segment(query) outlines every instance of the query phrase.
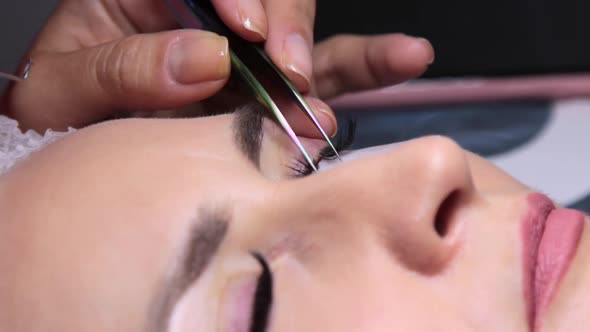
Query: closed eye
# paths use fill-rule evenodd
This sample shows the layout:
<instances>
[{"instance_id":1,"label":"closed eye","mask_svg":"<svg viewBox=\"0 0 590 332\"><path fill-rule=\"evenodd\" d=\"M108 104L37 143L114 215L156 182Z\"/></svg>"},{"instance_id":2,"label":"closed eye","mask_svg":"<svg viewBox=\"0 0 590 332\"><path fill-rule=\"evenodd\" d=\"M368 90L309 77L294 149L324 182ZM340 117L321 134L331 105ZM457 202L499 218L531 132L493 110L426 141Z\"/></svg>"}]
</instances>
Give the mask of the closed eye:
<instances>
[{"instance_id":1,"label":"closed eye","mask_svg":"<svg viewBox=\"0 0 590 332\"><path fill-rule=\"evenodd\" d=\"M354 142L356 131L356 120L349 119L344 127L338 133L334 142L334 146L339 154L344 150L350 147ZM312 174L313 170L311 166L301 157L294 160L292 164L287 167L295 173L294 177L303 177ZM327 144L319 153L317 157L314 161L315 166L319 169L319 163L324 160L332 160L337 157L334 151Z\"/></svg>"},{"instance_id":2,"label":"closed eye","mask_svg":"<svg viewBox=\"0 0 590 332\"><path fill-rule=\"evenodd\" d=\"M250 329L249 332L265 332L267 329L270 311L272 307L273 293L273 280L272 273L265 258L260 253L253 253L254 258L258 261L262 269L262 271L259 277L254 297Z\"/></svg>"}]
</instances>

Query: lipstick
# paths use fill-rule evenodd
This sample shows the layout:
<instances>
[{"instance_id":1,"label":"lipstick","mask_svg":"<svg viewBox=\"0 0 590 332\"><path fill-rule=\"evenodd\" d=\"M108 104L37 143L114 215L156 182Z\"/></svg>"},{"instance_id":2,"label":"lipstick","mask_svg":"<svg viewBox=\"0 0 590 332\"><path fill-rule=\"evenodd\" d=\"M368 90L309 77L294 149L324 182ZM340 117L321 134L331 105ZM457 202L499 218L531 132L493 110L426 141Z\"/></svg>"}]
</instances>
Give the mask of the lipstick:
<instances>
[{"instance_id":1,"label":"lipstick","mask_svg":"<svg viewBox=\"0 0 590 332\"><path fill-rule=\"evenodd\" d=\"M556 208L552 201L545 195L538 193L534 193L527 196L528 209L521 221L523 265L523 285L526 308L527 319L530 331L536 331L540 329L539 318L547 307L554 295L562 278L567 270L575 254L584 225L584 217L581 212L570 209Z\"/></svg>"}]
</instances>

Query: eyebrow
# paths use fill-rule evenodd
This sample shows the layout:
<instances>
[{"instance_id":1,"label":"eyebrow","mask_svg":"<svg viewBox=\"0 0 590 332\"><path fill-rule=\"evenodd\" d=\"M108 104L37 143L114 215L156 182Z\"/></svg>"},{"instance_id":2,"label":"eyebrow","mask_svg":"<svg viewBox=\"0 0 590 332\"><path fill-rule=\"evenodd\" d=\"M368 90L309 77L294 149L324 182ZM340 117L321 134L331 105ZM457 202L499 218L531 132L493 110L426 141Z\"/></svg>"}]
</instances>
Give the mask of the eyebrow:
<instances>
[{"instance_id":1,"label":"eyebrow","mask_svg":"<svg viewBox=\"0 0 590 332\"><path fill-rule=\"evenodd\" d=\"M233 123L234 139L235 143L249 160L258 168L260 167L260 157L261 143L264 135L263 126L264 120L268 115L266 109L260 103L251 103L236 109Z\"/></svg>"},{"instance_id":2,"label":"eyebrow","mask_svg":"<svg viewBox=\"0 0 590 332\"><path fill-rule=\"evenodd\" d=\"M167 330L171 317L174 308L182 296L187 290L202 274L217 251L227 232L229 218L223 216L222 212L200 211L198 216L192 223L189 236L180 255L174 271L158 290L150 308L146 332L163 332ZM233 136L234 141L244 155L259 169L260 163L260 153L263 136L263 126L264 120L268 115L265 108L258 103L251 103L237 108L234 112L235 116L232 124Z\"/></svg>"},{"instance_id":3,"label":"eyebrow","mask_svg":"<svg viewBox=\"0 0 590 332\"><path fill-rule=\"evenodd\" d=\"M172 313L174 308L182 296L187 290L203 273L218 250L226 235L228 227L229 218L219 211L214 212L210 211L200 211L192 223L188 239L185 243L171 276L164 281L162 286L157 290L156 295L150 309L148 319L147 332L163 332L167 330Z\"/></svg>"}]
</instances>

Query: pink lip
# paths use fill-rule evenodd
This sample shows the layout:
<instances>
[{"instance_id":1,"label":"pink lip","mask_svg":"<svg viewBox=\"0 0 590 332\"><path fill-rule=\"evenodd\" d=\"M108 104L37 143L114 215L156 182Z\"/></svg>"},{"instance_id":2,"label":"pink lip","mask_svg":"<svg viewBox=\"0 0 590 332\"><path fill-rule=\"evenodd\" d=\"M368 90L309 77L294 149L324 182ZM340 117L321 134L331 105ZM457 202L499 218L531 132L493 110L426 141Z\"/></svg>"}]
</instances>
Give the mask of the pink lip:
<instances>
[{"instance_id":1,"label":"pink lip","mask_svg":"<svg viewBox=\"0 0 590 332\"><path fill-rule=\"evenodd\" d=\"M527 198L529 207L522 219L521 227L523 244L522 248L523 258L523 284L529 331L540 331L540 317L552 299L558 287L560 281L567 270L577 249L579 241L584 225L584 217L582 213L576 210L557 208L549 198L539 193L532 193Z\"/></svg>"}]
</instances>

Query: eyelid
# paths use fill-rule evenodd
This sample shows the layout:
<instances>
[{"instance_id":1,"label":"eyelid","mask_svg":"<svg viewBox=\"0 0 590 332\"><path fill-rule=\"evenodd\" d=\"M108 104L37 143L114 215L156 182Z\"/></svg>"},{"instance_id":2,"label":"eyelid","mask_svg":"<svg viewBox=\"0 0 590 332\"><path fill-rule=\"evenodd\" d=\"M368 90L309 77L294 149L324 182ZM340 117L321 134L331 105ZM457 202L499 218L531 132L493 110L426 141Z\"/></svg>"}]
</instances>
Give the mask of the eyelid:
<instances>
[{"instance_id":1,"label":"eyelid","mask_svg":"<svg viewBox=\"0 0 590 332\"><path fill-rule=\"evenodd\" d=\"M219 262L218 270L213 274L217 275L229 273L230 277L227 279L220 278L221 284L220 288L224 290L220 300L220 305L217 331L250 331L256 314L256 300L261 276L264 272L264 265L259 262L261 258L265 263L266 261L260 253L247 252L248 259L244 259L242 254L235 256L224 257L223 261Z\"/></svg>"},{"instance_id":2,"label":"eyelid","mask_svg":"<svg viewBox=\"0 0 590 332\"><path fill-rule=\"evenodd\" d=\"M343 130L339 131L334 142L337 153L342 155L342 151L353 145L356 131L356 122L352 120L349 120L346 126L344 126ZM314 158L316 169L320 169L319 164L324 161L332 160L336 160L338 156L336 154L328 144L324 143L323 148L318 151L316 159ZM313 169L302 159L297 159L288 167L296 173L295 177L301 177L310 175L313 173Z\"/></svg>"}]
</instances>

